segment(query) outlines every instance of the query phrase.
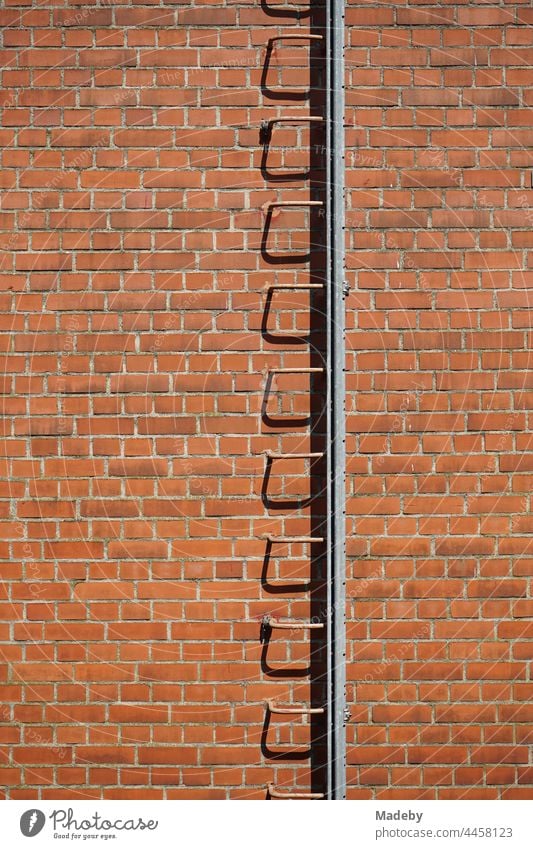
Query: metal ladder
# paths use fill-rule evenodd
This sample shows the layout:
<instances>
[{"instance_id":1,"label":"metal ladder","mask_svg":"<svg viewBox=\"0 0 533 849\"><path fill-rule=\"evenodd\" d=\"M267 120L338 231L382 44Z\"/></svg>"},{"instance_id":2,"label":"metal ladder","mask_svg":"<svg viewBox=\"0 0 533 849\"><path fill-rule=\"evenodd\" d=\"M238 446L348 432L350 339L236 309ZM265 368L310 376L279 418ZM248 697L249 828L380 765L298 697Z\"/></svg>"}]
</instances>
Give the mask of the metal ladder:
<instances>
[{"instance_id":1,"label":"metal ladder","mask_svg":"<svg viewBox=\"0 0 533 849\"><path fill-rule=\"evenodd\" d=\"M316 792L278 787L271 781L267 787L269 799L344 799L346 795L346 724L347 720L345 671L346 655L345 618L345 377L344 298L347 294L344 276L344 0L325 0L325 34L321 35L295 28L271 39L267 48L267 67L273 43L291 40L323 43L325 47L326 77L325 116L291 114L262 122L259 140L267 153L275 124L324 124L326 135L324 148L326 177L325 201L301 200L276 201L268 204L265 231L267 235L274 208L323 207L326 257L324 281L302 283L268 283L269 297L274 289L325 290L326 368L280 368L268 370L266 397L275 374L325 373L327 384L325 413L327 422L325 451L297 453L266 452L265 481L269 480L273 463L297 459L308 460L310 468L315 461L323 461L325 466L326 515L324 536L284 536L266 535L267 559L273 546L301 543L325 545L326 607L322 621L283 621L271 616L263 617L262 634L274 630L304 632L322 632L326 651L326 704L305 706L278 703L271 698L266 704L267 715L309 716L322 715L325 721L326 755L324 792ZM291 579L290 587L306 592L311 579ZM303 13L295 9L294 16L299 25ZM275 585L281 593L285 584L278 580ZM288 17L287 7L282 7L282 16ZM276 97L283 91L276 88ZM299 338L285 335L281 338Z\"/></svg>"}]
</instances>

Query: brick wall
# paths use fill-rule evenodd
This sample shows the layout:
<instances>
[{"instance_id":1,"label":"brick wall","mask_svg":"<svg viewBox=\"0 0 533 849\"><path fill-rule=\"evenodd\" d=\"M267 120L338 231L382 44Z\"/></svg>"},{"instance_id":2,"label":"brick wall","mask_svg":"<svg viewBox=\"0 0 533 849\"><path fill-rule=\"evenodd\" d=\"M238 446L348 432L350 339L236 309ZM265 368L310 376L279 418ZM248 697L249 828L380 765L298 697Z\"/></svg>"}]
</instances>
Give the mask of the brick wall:
<instances>
[{"instance_id":1,"label":"brick wall","mask_svg":"<svg viewBox=\"0 0 533 849\"><path fill-rule=\"evenodd\" d=\"M350 515L351 519L350 629L352 653L348 667L354 705L349 758L352 796L391 798L531 798L533 773L529 764L531 624L531 455L530 288L533 282L531 191L532 11L528 3L370 4L350 2L348 9L348 142L350 147L348 264L355 291L348 302L349 346Z\"/></svg>"},{"instance_id":2,"label":"brick wall","mask_svg":"<svg viewBox=\"0 0 533 849\"><path fill-rule=\"evenodd\" d=\"M321 50L284 42L266 55L266 39L294 27L322 27L320 3L299 19L276 1L48 4L6 0L2 9L1 249L3 390L2 593L0 616L1 784L8 798L265 798L265 782L319 787L322 721L265 722L265 698L302 702L320 696L321 638L280 631L261 643L261 618L267 614L301 620L321 613L322 550L302 545L267 553L264 533L299 535L321 531L320 470L311 478L305 461L273 469L265 490L265 451L315 451L320 440L321 377L268 377L268 368L320 367L323 349L320 292L264 291L270 282L298 284L321 278L321 219L314 211L267 209L275 201L323 196L320 126L275 126L266 159L258 131L264 118L321 112ZM531 797L529 675L531 617L529 375L530 202L531 9L525 4L349 3L347 7L347 70L348 408L349 780L351 797ZM316 582L307 593L287 583L312 571ZM282 94L311 83L311 97Z\"/></svg>"}]
</instances>

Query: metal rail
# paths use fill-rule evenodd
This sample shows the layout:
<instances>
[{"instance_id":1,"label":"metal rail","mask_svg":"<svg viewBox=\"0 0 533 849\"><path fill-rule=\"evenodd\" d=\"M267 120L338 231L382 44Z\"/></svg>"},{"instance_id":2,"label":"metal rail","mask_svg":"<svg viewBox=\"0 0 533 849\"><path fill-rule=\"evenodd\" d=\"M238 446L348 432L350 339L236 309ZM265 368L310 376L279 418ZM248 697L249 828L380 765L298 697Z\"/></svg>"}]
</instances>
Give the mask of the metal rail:
<instances>
[{"instance_id":1,"label":"metal rail","mask_svg":"<svg viewBox=\"0 0 533 849\"><path fill-rule=\"evenodd\" d=\"M345 160L344 143L344 0L327 0L326 67L326 149L327 195L326 199L327 257L327 350L328 382L327 521L328 525L327 568L327 638L328 654L327 685L327 742L328 754L326 795L328 799L344 799L346 795L346 645L345 622L346 578L345 572L346 549L345 467L346 463L345 410L345 276L344 181Z\"/></svg>"}]
</instances>

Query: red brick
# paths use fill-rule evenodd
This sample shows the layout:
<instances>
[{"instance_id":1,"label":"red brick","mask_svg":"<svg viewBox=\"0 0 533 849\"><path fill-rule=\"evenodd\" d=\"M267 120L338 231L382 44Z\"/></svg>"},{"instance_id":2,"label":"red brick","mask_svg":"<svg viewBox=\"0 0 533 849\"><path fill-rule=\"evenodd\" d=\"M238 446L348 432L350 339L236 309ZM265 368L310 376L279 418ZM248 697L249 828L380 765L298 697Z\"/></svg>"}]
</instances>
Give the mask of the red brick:
<instances>
[{"instance_id":1,"label":"red brick","mask_svg":"<svg viewBox=\"0 0 533 849\"><path fill-rule=\"evenodd\" d=\"M268 281L307 282L308 267L267 264L259 249L266 203L307 192L309 181L276 182L262 175L258 125L273 105L260 86L266 39L288 23L275 2L243 6L235 1L147 6L128 0L116 7L51 9L27 0L24 7L0 10L3 25L2 241L3 455L10 496L0 503L4 584L0 609L5 762L0 775L6 797L19 799L264 798L267 781L308 784L306 771L261 754L260 738L266 698L307 701L308 679L282 680L261 671L260 620L265 613L305 619L309 614L307 595L268 592L261 584L265 533L307 533L310 509L271 512L261 500L265 449L302 450L301 428L285 431L260 420L266 369L307 363L307 343L289 345L260 335ZM532 774L526 762L532 716L526 664L531 660L531 523L528 513L533 441L529 435L531 319L530 122L533 15L525 3L421 5L414 0L377 7L353 0L347 3L347 230L348 590L349 798L531 798ZM308 299L287 292L273 298L268 326L289 333L309 327ZM273 136L268 164L305 168L305 133L280 126ZM276 82L309 84L309 51L286 43L273 58L286 76ZM275 637L268 646L268 664L308 663L309 642ZM277 247L309 240L300 214L282 214ZM297 493L301 468L288 465L269 481ZM306 743L308 727L278 725L281 740ZM297 391L279 394L283 410L304 410ZM280 553L280 574L292 566Z\"/></svg>"}]
</instances>

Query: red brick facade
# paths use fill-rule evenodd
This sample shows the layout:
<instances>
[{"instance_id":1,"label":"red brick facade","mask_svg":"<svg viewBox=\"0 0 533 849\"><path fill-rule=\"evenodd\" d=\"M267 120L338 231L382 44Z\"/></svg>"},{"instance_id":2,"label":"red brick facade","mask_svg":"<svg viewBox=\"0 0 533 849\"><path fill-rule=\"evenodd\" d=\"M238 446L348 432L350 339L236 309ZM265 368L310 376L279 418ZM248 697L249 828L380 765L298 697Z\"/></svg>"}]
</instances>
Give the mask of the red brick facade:
<instances>
[{"instance_id":1,"label":"red brick facade","mask_svg":"<svg viewBox=\"0 0 533 849\"><path fill-rule=\"evenodd\" d=\"M305 461L273 471L265 494L265 451L313 451L306 429L283 416L305 423L322 397L320 378L280 376L270 384L267 369L320 365L320 296L285 290L267 299L266 284L306 282L310 269L289 254L320 254L320 216L268 207L271 202L321 196L320 127L275 125L266 158L259 131L263 119L320 111L321 48L278 42L267 58L267 40L291 28L320 33L320 14L273 0L69 3L5 0L2 10L1 242L3 417L2 570L0 699L1 783L7 798L265 798L265 783L310 786L308 747L320 750L321 722L265 722L265 699L311 699L308 638L292 632L261 643L260 620L266 614L303 620L320 612L320 596L274 585L298 569L309 575L308 548L294 546L289 568L281 550L265 560L265 533L310 534L313 510L301 487ZM531 187L533 16L529 3L350 2L346 12L347 269L348 585L348 777L350 798L531 798L531 541L530 494L533 469L530 378L533 191ZM282 96L311 82L311 95ZM316 784L321 768L314 753L310 763ZM310 655L321 660L318 636ZM290 512L272 503L281 494ZM310 358L309 329L317 343Z\"/></svg>"}]
</instances>

